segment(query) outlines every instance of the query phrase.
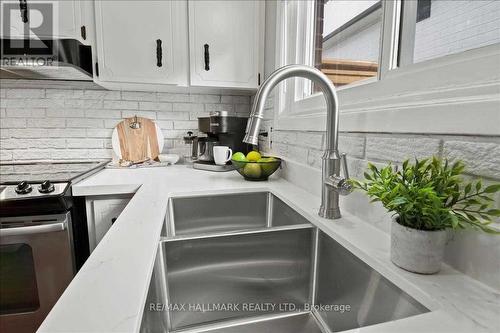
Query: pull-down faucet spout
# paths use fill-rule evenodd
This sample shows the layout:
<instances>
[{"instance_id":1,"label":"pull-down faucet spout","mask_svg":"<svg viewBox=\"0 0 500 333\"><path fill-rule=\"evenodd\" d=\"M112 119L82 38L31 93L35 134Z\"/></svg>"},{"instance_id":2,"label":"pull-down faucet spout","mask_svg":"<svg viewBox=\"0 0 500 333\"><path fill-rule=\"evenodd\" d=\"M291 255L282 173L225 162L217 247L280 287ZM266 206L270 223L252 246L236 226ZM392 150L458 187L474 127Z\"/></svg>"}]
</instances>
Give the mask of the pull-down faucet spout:
<instances>
[{"instance_id":1,"label":"pull-down faucet spout","mask_svg":"<svg viewBox=\"0 0 500 333\"><path fill-rule=\"evenodd\" d=\"M350 193L351 188L346 179L340 176L341 160L343 158L343 164L344 172L347 176L347 165L344 153L341 158L338 152L338 140L339 122L338 99L334 86L327 76L317 69L312 67L301 65L288 65L277 70L263 83L256 94L247 126L246 134L243 140L245 143L257 145L259 132L264 114L264 106L269 94L278 83L288 78L297 77L301 77L311 80L319 86L325 96L327 111L326 134L326 144L322 160L322 197L319 215L324 218L335 219L341 217L339 206L339 194L344 195Z\"/></svg>"}]
</instances>

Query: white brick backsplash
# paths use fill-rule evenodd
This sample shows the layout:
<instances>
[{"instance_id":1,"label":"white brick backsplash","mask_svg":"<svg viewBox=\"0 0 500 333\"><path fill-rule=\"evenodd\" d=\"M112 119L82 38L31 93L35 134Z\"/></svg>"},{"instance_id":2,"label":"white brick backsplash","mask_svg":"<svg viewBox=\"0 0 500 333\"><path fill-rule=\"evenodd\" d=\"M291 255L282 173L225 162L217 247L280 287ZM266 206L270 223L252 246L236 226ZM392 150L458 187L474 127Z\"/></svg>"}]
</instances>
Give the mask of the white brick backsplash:
<instances>
[{"instance_id":1,"label":"white brick backsplash","mask_svg":"<svg viewBox=\"0 0 500 333\"><path fill-rule=\"evenodd\" d=\"M174 123L173 121L159 120L155 122L159 125L162 130L169 129L173 129L174 127Z\"/></svg>"},{"instance_id":2,"label":"white brick backsplash","mask_svg":"<svg viewBox=\"0 0 500 333\"><path fill-rule=\"evenodd\" d=\"M45 108L53 106L56 104L62 106L64 102L59 101L55 102L57 100L41 99L9 99L1 99L0 107L9 108Z\"/></svg>"},{"instance_id":3,"label":"white brick backsplash","mask_svg":"<svg viewBox=\"0 0 500 333\"><path fill-rule=\"evenodd\" d=\"M122 99L125 100L149 101L156 101L157 99L157 94L154 92L135 92L123 91L122 94Z\"/></svg>"},{"instance_id":4,"label":"white brick backsplash","mask_svg":"<svg viewBox=\"0 0 500 333\"><path fill-rule=\"evenodd\" d=\"M57 148L57 149L66 147L66 139L58 138L50 138L48 139L30 139L28 140L29 144L30 147L37 148Z\"/></svg>"},{"instance_id":5,"label":"white brick backsplash","mask_svg":"<svg viewBox=\"0 0 500 333\"><path fill-rule=\"evenodd\" d=\"M163 133L165 139L170 139L181 138L186 135L187 131L188 130L179 130L167 129L162 125L160 125L162 129L162 133Z\"/></svg>"},{"instance_id":6,"label":"white brick backsplash","mask_svg":"<svg viewBox=\"0 0 500 333\"><path fill-rule=\"evenodd\" d=\"M65 122L67 121L63 118L30 118L28 119L27 120L27 127L32 128L58 128L65 127Z\"/></svg>"},{"instance_id":7,"label":"white brick backsplash","mask_svg":"<svg viewBox=\"0 0 500 333\"><path fill-rule=\"evenodd\" d=\"M112 132L112 130L107 128L105 129L92 129L88 128L90 129L86 129L86 136L90 138L111 138Z\"/></svg>"},{"instance_id":8,"label":"white brick backsplash","mask_svg":"<svg viewBox=\"0 0 500 333\"><path fill-rule=\"evenodd\" d=\"M198 124L198 122L193 120L194 121L175 121L174 124L174 129L188 129L197 128Z\"/></svg>"},{"instance_id":9,"label":"white brick backsplash","mask_svg":"<svg viewBox=\"0 0 500 333\"><path fill-rule=\"evenodd\" d=\"M239 114L247 114L247 116L250 112L250 105L246 104L235 104L235 112L237 112Z\"/></svg>"},{"instance_id":10,"label":"white brick backsplash","mask_svg":"<svg viewBox=\"0 0 500 333\"><path fill-rule=\"evenodd\" d=\"M199 104L183 103L173 103L172 106L172 110L175 111L192 111L195 104L196 105L201 105L203 110L203 104Z\"/></svg>"},{"instance_id":11,"label":"white brick backsplash","mask_svg":"<svg viewBox=\"0 0 500 333\"><path fill-rule=\"evenodd\" d=\"M364 157L365 145L365 138L361 136L353 135L339 135L339 151L342 153L346 153L348 156L362 158Z\"/></svg>"},{"instance_id":12,"label":"white brick backsplash","mask_svg":"<svg viewBox=\"0 0 500 333\"><path fill-rule=\"evenodd\" d=\"M193 111L189 112L189 119L192 120L197 120L197 118L201 117L205 117L209 116L209 112L207 111L203 111L199 110L201 111Z\"/></svg>"},{"instance_id":13,"label":"white brick backsplash","mask_svg":"<svg viewBox=\"0 0 500 333\"><path fill-rule=\"evenodd\" d=\"M0 150L0 161L9 161L13 159L13 156L12 151L1 149Z\"/></svg>"},{"instance_id":14,"label":"white brick backsplash","mask_svg":"<svg viewBox=\"0 0 500 333\"><path fill-rule=\"evenodd\" d=\"M102 108L103 106L103 101L101 100L89 99L67 99L63 102L65 107L80 108L90 109L91 108Z\"/></svg>"},{"instance_id":15,"label":"white brick backsplash","mask_svg":"<svg viewBox=\"0 0 500 333\"><path fill-rule=\"evenodd\" d=\"M112 149L108 149L89 149L87 153L89 158L92 159L107 159L111 158L112 154Z\"/></svg>"},{"instance_id":16,"label":"white brick backsplash","mask_svg":"<svg viewBox=\"0 0 500 333\"><path fill-rule=\"evenodd\" d=\"M22 128L26 127L26 119L22 118L1 118L0 121L0 128Z\"/></svg>"},{"instance_id":17,"label":"white brick backsplash","mask_svg":"<svg viewBox=\"0 0 500 333\"><path fill-rule=\"evenodd\" d=\"M9 133L9 137L14 138L42 138L47 137L48 133L48 129L11 129L7 132Z\"/></svg>"},{"instance_id":18,"label":"white brick backsplash","mask_svg":"<svg viewBox=\"0 0 500 333\"><path fill-rule=\"evenodd\" d=\"M459 159L465 162L468 172L475 175L496 178L500 178L500 138L495 142L456 141L445 141L443 155L453 160Z\"/></svg>"},{"instance_id":19,"label":"white brick backsplash","mask_svg":"<svg viewBox=\"0 0 500 333\"><path fill-rule=\"evenodd\" d=\"M322 149L323 145L323 137L324 137L323 133L319 132L298 132L296 136L293 140L296 144L315 149ZM278 133L280 132L275 132Z\"/></svg>"},{"instance_id":20,"label":"white brick backsplash","mask_svg":"<svg viewBox=\"0 0 500 333\"><path fill-rule=\"evenodd\" d=\"M314 149L310 149L308 153L307 160L307 164L315 168L320 169L322 166L322 159L323 151L321 150Z\"/></svg>"},{"instance_id":21,"label":"white brick backsplash","mask_svg":"<svg viewBox=\"0 0 500 333\"><path fill-rule=\"evenodd\" d=\"M189 112L158 112L157 114L157 118L161 120L188 120L190 119L189 114Z\"/></svg>"},{"instance_id":22,"label":"white brick backsplash","mask_svg":"<svg viewBox=\"0 0 500 333\"><path fill-rule=\"evenodd\" d=\"M119 110L111 110L87 109L89 110L85 110L85 117L90 118L118 118L118 119L122 117L122 112Z\"/></svg>"},{"instance_id":23,"label":"white brick backsplash","mask_svg":"<svg viewBox=\"0 0 500 333\"><path fill-rule=\"evenodd\" d=\"M119 91L94 90L93 90L87 90L83 91L83 98L87 99L108 100L120 100L121 98L121 92Z\"/></svg>"},{"instance_id":24,"label":"white brick backsplash","mask_svg":"<svg viewBox=\"0 0 500 333\"><path fill-rule=\"evenodd\" d=\"M139 102L139 109L141 110L145 110L164 111L171 111L172 109L172 105L171 103L163 102Z\"/></svg>"},{"instance_id":25,"label":"white brick backsplash","mask_svg":"<svg viewBox=\"0 0 500 333\"><path fill-rule=\"evenodd\" d=\"M34 139L13 139L8 139L2 140L1 145L2 149L17 149L24 148L22 149L31 148L41 148L39 147L48 148L66 148L66 139L55 139L57 138L43 139L38 138Z\"/></svg>"},{"instance_id":26,"label":"white brick backsplash","mask_svg":"<svg viewBox=\"0 0 500 333\"><path fill-rule=\"evenodd\" d=\"M67 139L67 148L103 148L104 146L104 141L100 139Z\"/></svg>"},{"instance_id":27,"label":"white brick backsplash","mask_svg":"<svg viewBox=\"0 0 500 333\"><path fill-rule=\"evenodd\" d=\"M49 149L27 149L23 150L13 150L13 159L16 160L35 160L50 159L51 157L51 152L53 152Z\"/></svg>"},{"instance_id":28,"label":"white brick backsplash","mask_svg":"<svg viewBox=\"0 0 500 333\"><path fill-rule=\"evenodd\" d=\"M110 101L106 100L104 101L103 102L103 107L106 109L129 110L138 110L138 107L139 103L135 101Z\"/></svg>"},{"instance_id":29,"label":"white brick backsplash","mask_svg":"<svg viewBox=\"0 0 500 333\"><path fill-rule=\"evenodd\" d=\"M192 94L194 95L190 95L190 102L195 103L220 103L221 101L221 96L219 95L210 95L196 94Z\"/></svg>"},{"instance_id":30,"label":"white brick backsplash","mask_svg":"<svg viewBox=\"0 0 500 333\"><path fill-rule=\"evenodd\" d=\"M46 136L52 137L63 138L72 138L76 137L80 138L84 138L87 136L86 131L85 129L81 128L74 128L68 129L65 128L61 129L52 129L48 130Z\"/></svg>"},{"instance_id":31,"label":"white brick backsplash","mask_svg":"<svg viewBox=\"0 0 500 333\"><path fill-rule=\"evenodd\" d=\"M103 127L103 120L99 119L76 118L75 118L71 118L73 119L66 119L66 127L83 128L98 128Z\"/></svg>"},{"instance_id":32,"label":"white brick backsplash","mask_svg":"<svg viewBox=\"0 0 500 333\"><path fill-rule=\"evenodd\" d=\"M174 102L190 102L190 96L187 94L180 94L168 93L159 92L157 95L159 101Z\"/></svg>"},{"instance_id":33,"label":"white brick backsplash","mask_svg":"<svg viewBox=\"0 0 500 333\"><path fill-rule=\"evenodd\" d=\"M250 102L250 97L248 96L221 96L221 103L236 104L249 104Z\"/></svg>"},{"instance_id":34,"label":"white brick backsplash","mask_svg":"<svg viewBox=\"0 0 500 333\"><path fill-rule=\"evenodd\" d=\"M411 138L392 136L368 136L366 140L366 157L370 160L402 162L406 159L429 157L435 155L439 155L440 144L440 140L438 139L423 137L409 137Z\"/></svg>"},{"instance_id":35,"label":"white brick backsplash","mask_svg":"<svg viewBox=\"0 0 500 333\"><path fill-rule=\"evenodd\" d=\"M105 119L104 122L104 128L109 129L111 129L115 127L121 120L122 119Z\"/></svg>"},{"instance_id":36,"label":"white brick backsplash","mask_svg":"<svg viewBox=\"0 0 500 333\"><path fill-rule=\"evenodd\" d=\"M59 118L64 117L62 118L83 117L85 116L85 109L69 108L57 108L53 109L47 109L46 112L47 117L52 117Z\"/></svg>"},{"instance_id":37,"label":"white brick backsplash","mask_svg":"<svg viewBox=\"0 0 500 333\"><path fill-rule=\"evenodd\" d=\"M272 138L274 142L277 142L287 144L295 144L297 141L297 137L298 133L294 131L276 131L272 134ZM302 135L306 135L306 133L301 133Z\"/></svg>"},{"instance_id":38,"label":"white brick backsplash","mask_svg":"<svg viewBox=\"0 0 500 333\"><path fill-rule=\"evenodd\" d=\"M47 89L46 92L46 96L47 98L68 99L72 98L72 99L76 98L80 98L83 97L83 90L77 90L71 89L73 90L53 89Z\"/></svg>"},{"instance_id":39,"label":"white brick backsplash","mask_svg":"<svg viewBox=\"0 0 500 333\"><path fill-rule=\"evenodd\" d=\"M128 118L137 116L151 119L156 119L156 112L152 111L122 111L121 113L121 117L124 118Z\"/></svg>"},{"instance_id":40,"label":"white brick backsplash","mask_svg":"<svg viewBox=\"0 0 500 333\"><path fill-rule=\"evenodd\" d=\"M233 112L234 110L234 105L230 104L205 104L205 111L209 112L218 111L224 111Z\"/></svg>"},{"instance_id":41,"label":"white brick backsplash","mask_svg":"<svg viewBox=\"0 0 500 333\"><path fill-rule=\"evenodd\" d=\"M112 129L125 117L142 116L156 120L165 137L165 152L189 153L189 149L184 143L182 137L190 130L197 133L197 117L208 116L209 111L226 110L234 114L236 110L240 116L248 116L250 96L226 96L206 94L184 94L157 92L133 92L77 89L75 85L75 89L57 89L53 88L43 89L0 89L1 138L0 151L3 159L80 159L111 158L111 141Z\"/></svg>"},{"instance_id":42,"label":"white brick backsplash","mask_svg":"<svg viewBox=\"0 0 500 333\"><path fill-rule=\"evenodd\" d=\"M2 117L15 118L19 118L38 117L43 117L46 113L45 109L29 108L10 108L5 110L5 115Z\"/></svg>"},{"instance_id":43,"label":"white brick backsplash","mask_svg":"<svg viewBox=\"0 0 500 333\"><path fill-rule=\"evenodd\" d=\"M6 92L6 98L24 98L22 99L31 98L44 98L45 96L45 90L43 89L8 89Z\"/></svg>"},{"instance_id":44,"label":"white brick backsplash","mask_svg":"<svg viewBox=\"0 0 500 333\"><path fill-rule=\"evenodd\" d=\"M29 147L26 140L22 139L2 139L0 143L1 150L2 149L8 149L23 148L27 148Z\"/></svg>"}]
</instances>

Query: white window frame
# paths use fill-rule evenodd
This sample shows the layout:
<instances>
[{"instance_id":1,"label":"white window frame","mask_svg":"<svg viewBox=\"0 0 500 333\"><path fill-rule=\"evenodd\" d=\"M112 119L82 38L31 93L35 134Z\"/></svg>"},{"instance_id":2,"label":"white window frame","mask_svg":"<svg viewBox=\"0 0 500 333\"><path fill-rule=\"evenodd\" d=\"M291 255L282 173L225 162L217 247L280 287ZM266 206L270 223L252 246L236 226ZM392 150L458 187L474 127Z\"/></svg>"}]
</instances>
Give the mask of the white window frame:
<instances>
[{"instance_id":1,"label":"white window frame","mask_svg":"<svg viewBox=\"0 0 500 333\"><path fill-rule=\"evenodd\" d=\"M500 62L500 43L413 64L413 53L415 22L410 19L415 12L415 1L383 1L383 21L381 32L379 71L377 78L366 80L337 89L340 103L340 130L352 132L375 132L486 135L500 135ZM324 131L326 122L326 108L323 96L319 93L304 98L295 91L279 87L280 98L275 100L275 128L281 130ZM283 66L283 54L289 52L280 42L288 37L283 34L283 1L278 5L277 30L282 38L277 38L277 67ZM397 49L400 48L400 63L397 67ZM312 53L311 48L304 53ZM405 14L401 16L402 7Z\"/></svg>"}]
</instances>

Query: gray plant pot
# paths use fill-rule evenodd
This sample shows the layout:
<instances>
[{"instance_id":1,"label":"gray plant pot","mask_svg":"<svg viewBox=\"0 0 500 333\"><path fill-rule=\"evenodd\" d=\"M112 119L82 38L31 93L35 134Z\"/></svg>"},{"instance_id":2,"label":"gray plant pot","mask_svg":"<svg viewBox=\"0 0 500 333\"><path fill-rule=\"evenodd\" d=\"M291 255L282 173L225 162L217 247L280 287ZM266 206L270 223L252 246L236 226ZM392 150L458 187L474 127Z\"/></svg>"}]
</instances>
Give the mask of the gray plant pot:
<instances>
[{"instance_id":1,"label":"gray plant pot","mask_svg":"<svg viewBox=\"0 0 500 333\"><path fill-rule=\"evenodd\" d=\"M427 231L410 228L401 225L396 221L397 217L394 217L391 226L391 261L398 266L408 271L423 274L432 274L437 273L440 269L444 253L444 249L447 241L447 230L431 231Z\"/></svg>"}]
</instances>

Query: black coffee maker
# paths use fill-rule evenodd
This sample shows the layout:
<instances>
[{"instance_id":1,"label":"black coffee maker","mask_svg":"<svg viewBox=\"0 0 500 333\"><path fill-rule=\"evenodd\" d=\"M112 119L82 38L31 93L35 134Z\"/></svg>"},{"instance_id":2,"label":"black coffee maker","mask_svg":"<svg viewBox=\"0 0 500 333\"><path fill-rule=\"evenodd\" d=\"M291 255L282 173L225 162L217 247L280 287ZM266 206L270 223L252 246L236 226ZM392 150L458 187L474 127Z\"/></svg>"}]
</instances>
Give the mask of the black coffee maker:
<instances>
[{"instance_id":1,"label":"black coffee maker","mask_svg":"<svg viewBox=\"0 0 500 333\"><path fill-rule=\"evenodd\" d=\"M251 145L243 143L247 121L248 119L243 117L229 116L227 111L217 111L209 114L209 117L198 117L198 127L200 135L196 137L191 134L184 138L186 143L192 144L192 152L193 168L212 171L228 171L233 169L230 161L225 165L216 165L213 156L213 146L227 146L233 150L233 153L240 152L247 154L251 149Z\"/></svg>"}]
</instances>

